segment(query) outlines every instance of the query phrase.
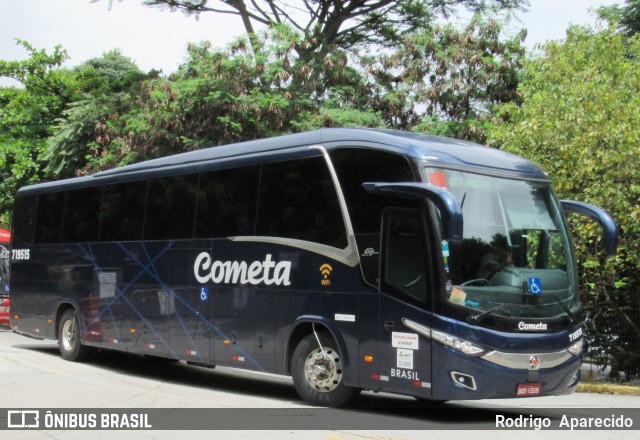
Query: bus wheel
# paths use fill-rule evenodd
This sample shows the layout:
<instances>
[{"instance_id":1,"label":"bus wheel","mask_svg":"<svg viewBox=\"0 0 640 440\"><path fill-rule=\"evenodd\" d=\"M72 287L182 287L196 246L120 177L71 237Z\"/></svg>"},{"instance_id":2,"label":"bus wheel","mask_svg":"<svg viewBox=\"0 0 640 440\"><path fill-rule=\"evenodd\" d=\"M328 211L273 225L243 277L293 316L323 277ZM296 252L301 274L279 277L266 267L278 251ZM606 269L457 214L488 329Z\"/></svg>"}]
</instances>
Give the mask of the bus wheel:
<instances>
[{"instance_id":1,"label":"bus wheel","mask_svg":"<svg viewBox=\"0 0 640 440\"><path fill-rule=\"evenodd\" d=\"M299 395L309 404L323 406L336 407L344 405L355 399L361 390L347 386L343 383L343 368L340 356L332 337L324 333L317 334L323 348L320 348L314 334L307 335L298 345L294 351L291 368L294 385Z\"/></svg>"},{"instance_id":2,"label":"bus wheel","mask_svg":"<svg viewBox=\"0 0 640 440\"><path fill-rule=\"evenodd\" d=\"M91 352L91 347L81 345L80 336L79 322L74 309L68 309L63 313L58 330L58 336L59 350L62 358L69 361L80 362L86 360Z\"/></svg>"}]
</instances>

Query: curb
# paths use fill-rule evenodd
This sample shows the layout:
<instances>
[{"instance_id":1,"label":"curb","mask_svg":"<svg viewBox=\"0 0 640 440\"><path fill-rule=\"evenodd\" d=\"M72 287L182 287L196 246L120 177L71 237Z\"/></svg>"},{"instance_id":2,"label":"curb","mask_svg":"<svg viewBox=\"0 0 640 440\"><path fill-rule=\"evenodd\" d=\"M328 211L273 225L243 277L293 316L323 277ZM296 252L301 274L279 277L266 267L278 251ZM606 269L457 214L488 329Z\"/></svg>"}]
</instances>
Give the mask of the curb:
<instances>
[{"instance_id":1,"label":"curb","mask_svg":"<svg viewBox=\"0 0 640 440\"><path fill-rule=\"evenodd\" d=\"M636 396L640 396L640 387L636 386L623 385L607 384L585 383L580 383L577 388L575 392L582 393L607 394L617 395Z\"/></svg>"}]
</instances>

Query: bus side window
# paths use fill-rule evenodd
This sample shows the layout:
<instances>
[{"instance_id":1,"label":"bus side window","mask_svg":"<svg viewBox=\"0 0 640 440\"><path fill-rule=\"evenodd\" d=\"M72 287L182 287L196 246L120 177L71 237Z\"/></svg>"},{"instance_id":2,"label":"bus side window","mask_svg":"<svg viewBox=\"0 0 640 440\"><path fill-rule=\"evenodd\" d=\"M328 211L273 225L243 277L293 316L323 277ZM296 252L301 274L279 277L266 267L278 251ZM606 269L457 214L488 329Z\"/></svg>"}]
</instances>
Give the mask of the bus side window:
<instances>
[{"instance_id":1,"label":"bus side window","mask_svg":"<svg viewBox=\"0 0 640 440\"><path fill-rule=\"evenodd\" d=\"M143 224L145 212L147 189L147 180L143 181L135 181L106 186L104 190L104 194L102 203L101 218L100 241L133 241L142 239Z\"/></svg>"},{"instance_id":2,"label":"bus side window","mask_svg":"<svg viewBox=\"0 0 640 440\"><path fill-rule=\"evenodd\" d=\"M93 187L90 188L71 190L67 192L64 213L62 236L62 243L77 242L90 242L98 240L100 227L100 210L102 199L102 187Z\"/></svg>"},{"instance_id":3,"label":"bus side window","mask_svg":"<svg viewBox=\"0 0 640 440\"><path fill-rule=\"evenodd\" d=\"M19 197L15 199L13 226L14 238L14 242L17 243L31 244L34 240L34 234L36 222L37 196L30 196L26 197Z\"/></svg>"},{"instance_id":4,"label":"bus side window","mask_svg":"<svg viewBox=\"0 0 640 440\"><path fill-rule=\"evenodd\" d=\"M198 185L198 174L187 175L166 177L150 180L149 185L145 220L144 235L144 240L192 239L196 209L196 200Z\"/></svg>"},{"instance_id":5,"label":"bus side window","mask_svg":"<svg viewBox=\"0 0 640 440\"><path fill-rule=\"evenodd\" d=\"M203 172L200 177L200 182L197 199L197 211L194 238L217 238L233 236L253 235L254 231L260 173L260 167L256 165L237 168Z\"/></svg>"},{"instance_id":6,"label":"bus side window","mask_svg":"<svg viewBox=\"0 0 640 440\"><path fill-rule=\"evenodd\" d=\"M420 211L404 209L390 209L385 212L383 219L381 288L383 292L387 293L409 302L424 306L428 304L427 288L429 284L427 279L428 275L427 264L428 264L427 245L423 216Z\"/></svg>"},{"instance_id":7,"label":"bus side window","mask_svg":"<svg viewBox=\"0 0 640 440\"><path fill-rule=\"evenodd\" d=\"M35 232L35 243L42 244L49 244L60 243L61 238L64 205L65 201L65 192L53 192L55 193L42 194L38 196L38 201Z\"/></svg>"},{"instance_id":8,"label":"bus side window","mask_svg":"<svg viewBox=\"0 0 640 440\"><path fill-rule=\"evenodd\" d=\"M265 164L263 168L256 235L282 237L309 241L344 249L347 245L345 228L336 192L324 159L320 157L313 157L284 162Z\"/></svg>"},{"instance_id":9,"label":"bus side window","mask_svg":"<svg viewBox=\"0 0 640 440\"><path fill-rule=\"evenodd\" d=\"M363 148L351 148L347 147L333 150L330 154L339 179L349 212L361 257L361 267L365 281L375 288L379 287L380 220L384 209L389 206L398 206L399 202L396 198L369 193L361 186L365 182L408 182L416 180L412 172L410 164L406 157L393 153ZM416 207L417 202L409 200L402 201L404 207Z\"/></svg>"}]
</instances>

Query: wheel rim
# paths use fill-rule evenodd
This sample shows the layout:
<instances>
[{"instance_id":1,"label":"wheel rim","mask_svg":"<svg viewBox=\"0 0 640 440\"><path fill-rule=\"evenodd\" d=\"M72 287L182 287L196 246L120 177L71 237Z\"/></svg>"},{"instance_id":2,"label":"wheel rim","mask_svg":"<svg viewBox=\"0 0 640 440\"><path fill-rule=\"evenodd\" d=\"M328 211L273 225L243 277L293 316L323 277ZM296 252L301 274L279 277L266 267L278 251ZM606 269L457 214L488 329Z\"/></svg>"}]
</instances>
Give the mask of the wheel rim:
<instances>
[{"instance_id":1,"label":"wheel rim","mask_svg":"<svg viewBox=\"0 0 640 440\"><path fill-rule=\"evenodd\" d=\"M305 362L305 377L311 387L320 392L330 392L337 388L341 382L342 376L342 370L340 366L340 359L337 352L330 348L323 347L322 350L318 348L312 351L308 356Z\"/></svg>"},{"instance_id":2,"label":"wheel rim","mask_svg":"<svg viewBox=\"0 0 640 440\"><path fill-rule=\"evenodd\" d=\"M76 341L77 334L73 319L65 321L63 326L61 339L64 350L68 351L72 350L75 345Z\"/></svg>"}]
</instances>

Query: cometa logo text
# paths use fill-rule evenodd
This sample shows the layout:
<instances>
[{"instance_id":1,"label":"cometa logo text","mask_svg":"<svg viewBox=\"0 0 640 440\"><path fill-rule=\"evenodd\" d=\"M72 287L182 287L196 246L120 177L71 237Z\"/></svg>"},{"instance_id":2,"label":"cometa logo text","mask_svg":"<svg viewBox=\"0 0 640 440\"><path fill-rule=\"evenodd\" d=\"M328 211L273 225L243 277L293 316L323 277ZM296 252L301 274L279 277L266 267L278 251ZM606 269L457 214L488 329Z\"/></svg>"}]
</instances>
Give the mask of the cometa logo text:
<instances>
[{"instance_id":1,"label":"cometa logo text","mask_svg":"<svg viewBox=\"0 0 640 440\"><path fill-rule=\"evenodd\" d=\"M519 322L518 327L519 330L526 331L538 331L543 330L541 331L547 330L547 324L545 323L531 323Z\"/></svg>"},{"instance_id":2,"label":"cometa logo text","mask_svg":"<svg viewBox=\"0 0 640 440\"><path fill-rule=\"evenodd\" d=\"M267 254L263 261L256 261L249 263L242 261L213 261L211 255L206 252L202 252L197 257L194 264L194 275L199 283L204 284L210 281L215 284L249 284L254 285L263 284L267 285L288 286L291 284L290 279L291 265L291 261L285 261L277 262L272 260L272 254Z\"/></svg>"}]
</instances>

